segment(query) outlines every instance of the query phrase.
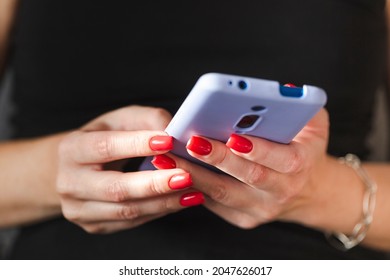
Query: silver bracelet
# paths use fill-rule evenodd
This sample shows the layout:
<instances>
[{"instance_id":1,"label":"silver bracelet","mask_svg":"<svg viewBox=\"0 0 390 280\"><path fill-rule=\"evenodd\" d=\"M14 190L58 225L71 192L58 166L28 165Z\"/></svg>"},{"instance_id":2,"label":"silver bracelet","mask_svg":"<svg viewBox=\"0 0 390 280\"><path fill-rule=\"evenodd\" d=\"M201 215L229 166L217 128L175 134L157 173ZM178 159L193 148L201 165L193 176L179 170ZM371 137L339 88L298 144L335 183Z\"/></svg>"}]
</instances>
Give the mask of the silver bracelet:
<instances>
[{"instance_id":1,"label":"silver bracelet","mask_svg":"<svg viewBox=\"0 0 390 280\"><path fill-rule=\"evenodd\" d=\"M365 186L365 191L363 201L363 210L362 217L361 221L356 224L351 234L348 235L338 232L327 233L327 237L331 244L338 248L342 250L348 250L354 247L360 243L364 239L371 224L372 223L376 200L377 185L368 175L362 167L360 159L355 155L351 154L347 154L345 157L339 158L339 162L353 168L356 173L360 178L363 182Z\"/></svg>"}]
</instances>

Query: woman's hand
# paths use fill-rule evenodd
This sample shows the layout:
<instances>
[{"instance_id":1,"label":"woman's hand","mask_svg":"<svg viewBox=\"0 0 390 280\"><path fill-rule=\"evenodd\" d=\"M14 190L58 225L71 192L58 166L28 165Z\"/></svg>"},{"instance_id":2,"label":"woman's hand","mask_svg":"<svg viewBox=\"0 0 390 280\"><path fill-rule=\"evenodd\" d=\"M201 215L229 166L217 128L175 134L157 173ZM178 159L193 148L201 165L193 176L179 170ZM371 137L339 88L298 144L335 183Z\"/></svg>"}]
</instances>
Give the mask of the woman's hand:
<instances>
[{"instance_id":1,"label":"woman's hand","mask_svg":"<svg viewBox=\"0 0 390 280\"><path fill-rule=\"evenodd\" d=\"M188 206L203 203L203 197L201 193L184 191L192 185L191 175L181 169L155 171L124 172L106 169L107 164L120 166L121 160L132 158L163 154L172 149L172 138L162 131L170 121L171 117L165 110L146 107L132 106L108 113L94 120L79 130L69 134L62 142L59 149L59 163L57 183L57 190L60 195L63 213L66 218L92 233L107 233L134 227Z\"/></svg>"},{"instance_id":2,"label":"woman's hand","mask_svg":"<svg viewBox=\"0 0 390 280\"><path fill-rule=\"evenodd\" d=\"M299 221L303 216L307 220L314 215L306 211L311 208L319 189L326 180L329 161L326 152L328 137L328 116L326 111L322 110L311 120L289 145L279 144L255 137L232 135L226 144L221 142L197 136L191 138L187 146L188 152L194 157L216 167L228 175L213 172L174 156L170 155L177 165L193 175L194 187L205 193L207 197L205 206L215 213L231 223L242 228L252 228L264 223L277 220Z\"/></svg>"}]
</instances>

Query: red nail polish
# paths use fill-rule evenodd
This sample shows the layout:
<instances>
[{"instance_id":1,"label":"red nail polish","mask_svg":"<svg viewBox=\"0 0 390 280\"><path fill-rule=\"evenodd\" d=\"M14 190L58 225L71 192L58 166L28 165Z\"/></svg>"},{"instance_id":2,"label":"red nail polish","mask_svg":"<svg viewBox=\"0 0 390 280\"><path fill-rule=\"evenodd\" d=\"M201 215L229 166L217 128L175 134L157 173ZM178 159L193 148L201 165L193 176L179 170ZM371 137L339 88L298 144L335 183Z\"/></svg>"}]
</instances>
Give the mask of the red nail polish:
<instances>
[{"instance_id":1,"label":"red nail polish","mask_svg":"<svg viewBox=\"0 0 390 280\"><path fill-rule=\"evenodd\" d=\"M176 168L176 162L171 158L165 155L156 155L151 162L157 169L172 169Z\"/></svg>"},{"instance_id":2,"label":"red nail polish","mask_svg":"<svg viewBox=\"0 0 390 280\"><path fill-rule=\"evenodd\" d=\"M204 203L205 199L204 200L204 195L200 192L191 192L193 193L188 193L183 195L180 200L180 204L185 207L187 207L199 205Z\"/></svg>"},{"instance_id":3,"label":"red nail polish","mask_svg":"<svg viewBox=\"0 0 390 280\"><path fill-rule=\"evenodd\" d=\"M226 146L232 149L241 153L248 153L253 150L253 146L252 142L245 138L236 134L232 134L228 141L227 140Z\"/></svg>"},{"instance_id":4,"label":"red nail polish","mask_svg":"<svg viewBox=\"0 0 390 280\"><path fill-rule=\"evenodd\" d=\"M197 154L202 155L207 155L211 153L212 147L211 143L205 139L198 136L192 136L187 145L187 149L188 149Z\"/></svg>"},{"instance_id":5,"label":"red nail polish","mask_svg":"<svg viewBox=\"0 0 390 280\"><path fill-rule=\"evenodd\" d=\"M154 151L161 151L172 150L173 148L173 137L171 136L155 136L150 139L149 144L150 148Z\"/></svg>"},{"instance_id":6,"label":"red nail polish","mask_svg":"<svg viewBox=\"0 0 390 280\"><path fill-rule=\"evenodd\" d=\"M171 177L168 184L171 189L177 190L187 188L193 185L192 179L189 173L184 173L182 174L178 174Z\"/></svg>"}]
</instances>

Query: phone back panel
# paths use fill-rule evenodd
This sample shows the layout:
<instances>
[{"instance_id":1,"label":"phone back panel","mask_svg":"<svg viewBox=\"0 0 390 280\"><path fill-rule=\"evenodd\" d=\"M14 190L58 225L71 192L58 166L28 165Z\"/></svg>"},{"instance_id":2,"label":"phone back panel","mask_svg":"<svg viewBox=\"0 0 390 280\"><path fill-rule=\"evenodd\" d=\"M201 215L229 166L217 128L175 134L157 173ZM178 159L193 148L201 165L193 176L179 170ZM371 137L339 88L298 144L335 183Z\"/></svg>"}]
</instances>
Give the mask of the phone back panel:
<instances>
[{"instance_id":1,"label":"phone back panel","mask_svg":"<svg viewBox=\"0 0 390 280\"><path fill-rule=\"evenodd\" d=\"M290 142L295 136L326 102L326 93L318 87L304 85L301 89L281 86L278 82L274 81L214 73L202 75L166 129L167 133L175 138L173 153L183 157L189 158L185 145L192 135L199 135L226 142L231 134L235 133L251 135L286 144Z\"/></svg>"}]
</instances>

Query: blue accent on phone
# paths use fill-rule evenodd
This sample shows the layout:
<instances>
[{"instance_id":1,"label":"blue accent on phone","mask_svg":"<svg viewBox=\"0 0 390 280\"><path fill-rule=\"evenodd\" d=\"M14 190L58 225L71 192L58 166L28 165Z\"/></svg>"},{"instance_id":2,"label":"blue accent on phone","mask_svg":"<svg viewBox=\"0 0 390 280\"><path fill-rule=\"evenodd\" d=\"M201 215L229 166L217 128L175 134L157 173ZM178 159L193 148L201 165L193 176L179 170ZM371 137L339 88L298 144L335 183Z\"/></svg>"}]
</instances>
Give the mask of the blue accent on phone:
<instances>
[{"instance_id":1,"label":"blue accent on phone","mask_svg":"<svg viewBox=\"0 0 390 280\"><path fill-rule=\"evenodd\" d=\"M280 86L279 90L280 90L281 95L287 97L299 98L303 96L303 88L299 87L298 87Z\"/></svg>"}]
</instances>

